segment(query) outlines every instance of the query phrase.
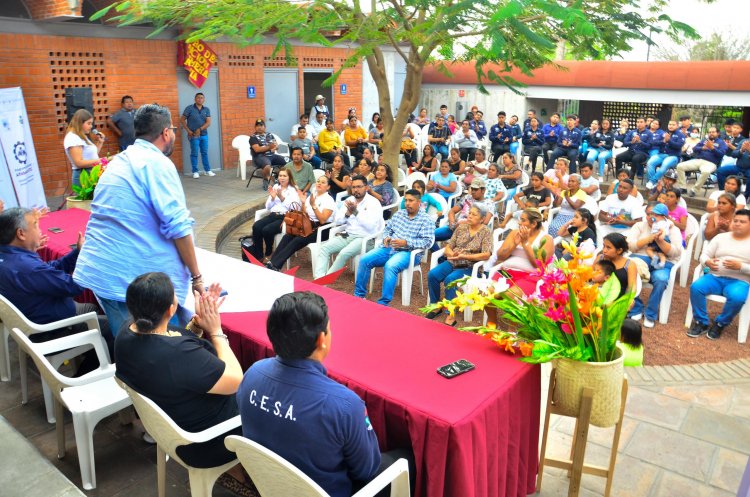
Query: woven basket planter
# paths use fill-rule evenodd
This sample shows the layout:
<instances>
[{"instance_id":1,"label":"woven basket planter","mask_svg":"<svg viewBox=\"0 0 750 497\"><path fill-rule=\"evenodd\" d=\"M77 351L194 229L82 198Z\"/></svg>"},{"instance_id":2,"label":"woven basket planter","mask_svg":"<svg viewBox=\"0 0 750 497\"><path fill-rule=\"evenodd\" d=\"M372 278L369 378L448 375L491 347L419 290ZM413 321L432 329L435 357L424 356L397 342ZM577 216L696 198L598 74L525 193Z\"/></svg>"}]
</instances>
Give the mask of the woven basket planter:
<instances>
[{"instance_id":1,"label":"woven basket planter","mask_svg":"<svg viewBox=\"0 0 750 497\"><path fill-rule=\"evenodd\" d=\"M623 378L624 374L622 351L616 347L614 360L609 362L583 362L562 358L555 360L556 376L556 382L553 394L553 400L560 414L577 417L579 413L582 392L584 387L590 387L594 393L590 423L599 427L607 427L614 426L619 419Z\"/></svg>"},{"instance_id":2,"label":"woven basket planter","mask_svg":"<svg viewBox=\"0 0 750 497\"><path fill-rule=\"evenodd\" d=\"M75 208L91 211L91 204L92 200L79 200L72 196L68 196L66 204L66 209Z\"/></svg>"}]
</instances>

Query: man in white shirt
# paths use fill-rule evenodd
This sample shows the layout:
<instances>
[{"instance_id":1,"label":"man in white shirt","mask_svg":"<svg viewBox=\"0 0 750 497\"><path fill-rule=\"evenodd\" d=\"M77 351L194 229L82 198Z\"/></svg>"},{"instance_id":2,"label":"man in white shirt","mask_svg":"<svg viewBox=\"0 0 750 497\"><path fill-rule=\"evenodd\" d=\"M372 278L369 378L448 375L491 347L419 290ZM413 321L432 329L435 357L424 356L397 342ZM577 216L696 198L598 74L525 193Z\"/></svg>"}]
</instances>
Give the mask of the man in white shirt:
<instances>
[{"instance_id":1,"label":"man in white shirt","mask_svg":"<svg viewBox=\"0 0 750 497\"><path fill-rule=\"evenodd\" d=\"M690 299L693 309L693 324L687 333L688 337L697 337L706 332L709 339L718 339L726 326L730 324L746 302L750 288L750 209L741 209L734 214L730 232L722 233L714 237L701 254L700 262L708 271L690 286ZM719 295L727 298L722 311L715 319L713 324L709 326L709 317L706 306L706 295Z\"/></svg>"},{"instance_id":2,"label":"man in white shirt","mask_svg":"<svg viewBox=\"0 0 750 497\"><path fill-rule=\"evenodd\" d=\"M467 161L473 159L476 151L479 145L479 140L475 132L470 129L469 122L468 120L463 120L461 124L461 128L456 131L453 136L453 141L459 149L461 160Z\"/></svg>"},{"instance_id":3,"label":"man in white shirt","mask_svg":"<svg viewBox=\"0 0 750 497\"><path fill-rule=\"evenodd\" d=\"M318 134L326 128L325 123L325 113L320 111L314 116L314 119L310 122L309 126L312 128L312 132L314 136L313 140L317 145ZM310 137L310 135L307 136Z\"/></svg>"},{"instance_id":4,"label":"man in white shirt","mask_svg":"<svg viewBox=\"0 0 750 497\"><path fill-rule=\"evenodd\" d=\"M352 177L351 184L352 195L340 205L335 215L335 225L344 225L344 230L338 233L327 241L321 244L316 260L314 271L314 278L317 279L343 268L350 259L360 253L362 246L362 238L374 236L384 229L383 211L380 202L366 192L367 186L367 181L365 177L359 175ZM338 254L332 264L329 269L329 259L334 254Z\"/></svg>"},{"instance_id":5,"label":"man in white shirt","mask_svg":"<svg viewBox=\"0 0 750 497\"><path fill-rule=\"evenodd\" d=\"M607 196L600 206L599 219L601 226L597 229L600 239L612 232L619 232L624 234L628 229L639 222L645 216L641 202L635 197L631 195L634 185L633 180L626 178L619 182L616 194L612 194Z\"/></svg>"},{"instance_id":6,"label":"man in white shirt","mask_svg":"<svg viewBox=\"0 0 750 497\"><path fill-rule=\"evenodd\" d=\"M311 124L309 124L309 114L305 113L299 117L299 123L292 126L291 131L289 143L297 139L298 135L298 129L303 126L307 132L307 138L311 139L313 142L317 141L317 133Z\"/></svg>"}]
</instances>

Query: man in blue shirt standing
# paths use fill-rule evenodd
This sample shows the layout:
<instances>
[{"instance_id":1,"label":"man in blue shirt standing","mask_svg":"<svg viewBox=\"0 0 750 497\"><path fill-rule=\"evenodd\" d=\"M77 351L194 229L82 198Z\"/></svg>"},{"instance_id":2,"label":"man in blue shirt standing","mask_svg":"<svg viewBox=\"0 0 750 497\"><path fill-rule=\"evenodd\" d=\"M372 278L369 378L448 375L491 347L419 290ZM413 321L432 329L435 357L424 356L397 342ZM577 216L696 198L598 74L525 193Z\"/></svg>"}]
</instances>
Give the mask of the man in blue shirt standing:
<instances>
[{"instance_id":1,"label":"man in blue shirt standing","mask_svg":"<svg viewBox=\"0 0 750 497\"><path fill-rule=\"evenodd\" d=\"M382 294L377 303L388 306L392 299L395 287L400 273L408 268L411 251L417 249L426 249L434 243L434 220L421 209L421 195L418 190L410 189L404 195L405 208L396 212L388 222L383 233L382 246L374 248L362 257L356 275L354 295L361 298L365 298L372 268L383 267L384 273ZM415 257L414 264L419 264L421 258L419 254Z\"/></svg>"},{"instance_id":2,"label":"man in blue shirt standing","mask_svg":"<svg viewBox=\"0 0 750 497\"><path fill-rule=\"evenodd\" d=\"M138 276L146 272L159 271L166 273L174 284L179 307L172 324L184 326L193 314L182 306L191 288L203 294L204 286L194 249L192 219L186 205L184 192L175 166L168 157L172 153L176 136L169 109L155 104L139 107L135 115L136 142L125 151L114 157L98 183L91 206L91 215L86 232L86 242L78 258L74 278L78 284L92 290L102 305L115 335L129 318L125 300L127 286Z\"/></svg>"},{"instance_id":3,"label":"man in blue shirt standing","mask_svg":"<svg viewBox=\"0 0 750 497\"><path fill-rule=\"evenodd\" d=\"M198 153L200 149L201 161L207 176L215 176L209 164L208 153L208 140L207 129L211 124L211 116L210 109L204 105L205 97L203 93L196 93L195 98L195 103L186 107L181 117L181 123L188 135L191 152L190 156L193 176L193 178L199 178L198 165Z\"/></svg>"},{"instance_id":4,"label":"man in blue shirt standing","mask_svg":"<svg viewBox=\"0 0 750 497\"><path fill-rule=\"evenodd\" d=\"M572 114L567 116L567 127L562 129L557 136L557 144L552 154L548 163L548 169L552 169L558 158L562 157L566 157L570 160L569 171L572 174L577 172L577 161L579 153L579 148L582 138L582 132L576 126L577 116Z\"/></svg>"},{"instance_id":5,"label":"man in blue shirt standing","mask_svg":"<svg viewBox=\"0 0 750 497\"><path fill-rule=\"evenodd\" d=\"M365 403L352 391L328 377L323 362L331 349L332 335L327 306L322 297L311 292L295 292L281 296L274 302L267 319L267 333L277 357L256 361L247 371L236 395L242 421L243 435L280 455L312 479L332 497L349 497L361 483L371 479L394 460L390 453L383 454L382 463L377 438L367 414Z\"/></svg>"}]
</instances>

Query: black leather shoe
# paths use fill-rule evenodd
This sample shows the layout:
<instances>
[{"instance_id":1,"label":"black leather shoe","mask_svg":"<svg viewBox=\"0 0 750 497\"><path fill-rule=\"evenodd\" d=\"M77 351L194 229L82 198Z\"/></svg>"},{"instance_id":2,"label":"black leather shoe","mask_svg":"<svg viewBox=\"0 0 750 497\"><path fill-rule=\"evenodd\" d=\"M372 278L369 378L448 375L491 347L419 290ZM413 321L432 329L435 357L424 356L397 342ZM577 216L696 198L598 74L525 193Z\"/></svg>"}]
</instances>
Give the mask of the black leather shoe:
<instances>
[{"instance_id":1,"label":"black leather shoe","mask_svg":"<svg viewBox=\"0 0 750 497\"><path fill-rule=\"evenodd\" d=\"M429 312L424 316L428 319L434 319L441 314L442 311L440 310L434 310Z\"/></svg>"}]
</instances>

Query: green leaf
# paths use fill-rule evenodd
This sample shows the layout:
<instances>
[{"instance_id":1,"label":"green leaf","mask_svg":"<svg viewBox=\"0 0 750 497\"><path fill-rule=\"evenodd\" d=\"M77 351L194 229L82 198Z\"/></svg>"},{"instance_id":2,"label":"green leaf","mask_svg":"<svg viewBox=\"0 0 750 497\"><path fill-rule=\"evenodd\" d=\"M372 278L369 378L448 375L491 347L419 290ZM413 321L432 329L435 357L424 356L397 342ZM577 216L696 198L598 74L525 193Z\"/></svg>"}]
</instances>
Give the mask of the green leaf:
<instances>
[{"instance_id":1,"label":"green leaf","mask_svg":"<svg viewBox=\"0 0 750 497\"><path fill-rule=\"evenodd\" d=\"M621 285L619 281L613 273L604 283L600 289L600 293L599 298L601 301L600 305L607 305L613 302L619 296L621 289Z\"/></svg>"},{"instance_id":2,"label":"green leaf","mask_svg":"<svg viewBox=\"0 0 750 497\"><path fill-rule=\"evenodd\" d=\"M94 13L89 19L91 21L95 21L103 17L113 8L115 4L111 4L107 6Z\"/></svg>"}]
</instances>

